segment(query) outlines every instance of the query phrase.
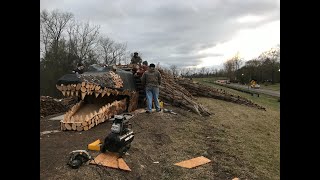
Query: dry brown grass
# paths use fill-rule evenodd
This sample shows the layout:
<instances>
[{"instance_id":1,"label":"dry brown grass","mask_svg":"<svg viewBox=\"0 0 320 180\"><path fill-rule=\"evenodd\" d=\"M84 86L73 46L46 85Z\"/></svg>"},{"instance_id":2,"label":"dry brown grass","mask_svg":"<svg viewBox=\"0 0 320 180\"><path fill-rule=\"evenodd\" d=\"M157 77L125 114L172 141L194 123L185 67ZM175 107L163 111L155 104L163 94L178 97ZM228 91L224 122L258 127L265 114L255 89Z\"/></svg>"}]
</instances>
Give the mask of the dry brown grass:
<instances>
[{"instance_id":1,"label":"dry brown grass","mask_svg":"<svg viewBox=\"0 0 320 180\"><path fill-rule=\"evenodd\" d=\"M274 109L275 106L267 107L267 111L263 111L231 103L213 99L203 98L199 98L199 102L205 105L211 111L216 114L210 118L209 125L219 129L223 130L223 133L217 134L215 138L220 142L216 144L218 149L228 156L219 158L219 162L225 169L244 177L250 177L256 179L280 179L280 114L279 109ZM236 161L243 162L239 164L234 164Z\"/></svg>"}]
</instances>

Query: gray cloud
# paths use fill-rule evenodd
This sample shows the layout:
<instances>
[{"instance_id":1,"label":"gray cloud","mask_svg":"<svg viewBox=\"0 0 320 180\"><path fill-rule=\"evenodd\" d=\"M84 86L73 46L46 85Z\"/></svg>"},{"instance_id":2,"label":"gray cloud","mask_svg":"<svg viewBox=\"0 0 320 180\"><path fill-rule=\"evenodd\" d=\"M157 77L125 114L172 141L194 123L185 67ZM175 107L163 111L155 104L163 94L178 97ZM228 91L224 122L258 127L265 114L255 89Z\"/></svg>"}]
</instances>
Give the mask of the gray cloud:
<instances>
[{"instance_id":1,"label":"gray cloud","mask_svg":"<svg viewBox=\"0 0 320 180\"><path fill-rule=\"evenodd\" d=\"M88 20L93 23L101 25L101 33L106 35L120 42L127 42L128 50L141 52L144 59L157 59L165 64L195 65L199 64L202 57L195 55L200 50L211 47L218 43L222 43L231 40L232 36L239 30L247 28L255 28L267 23L280 19L280 11L277 0L206 0L197 1L177 0L173 1L169 0L160 1L148 0L133 1L127 0L108 1L106 0L59 0L40 0L41 9L60 9L74 13L76 18L80 20ZM261 21L253 23L238 23L236 19L248 15L252 15L264 17ZM171 55L180 55L174 58Z\"/></svg>"}]
</instances>

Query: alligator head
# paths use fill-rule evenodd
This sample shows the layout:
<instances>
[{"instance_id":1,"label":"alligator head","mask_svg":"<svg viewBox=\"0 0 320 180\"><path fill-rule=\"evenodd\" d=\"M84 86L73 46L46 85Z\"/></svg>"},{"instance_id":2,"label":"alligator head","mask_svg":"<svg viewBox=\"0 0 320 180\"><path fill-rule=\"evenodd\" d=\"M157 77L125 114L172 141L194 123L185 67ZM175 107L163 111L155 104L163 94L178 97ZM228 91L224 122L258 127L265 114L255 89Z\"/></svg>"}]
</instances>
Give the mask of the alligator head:
<instances>
[{"instance_id":1,"label":"alligator head","mask_svg":"<svg viewBox=\"0 0 320 180\"><path fill-rule=\"evenodd\" d=\"M91 65L88 69L88 71L81 74L66 74L59 79L56 84L57 89L65 96L78 96L79 102L72 107L64 116L64 118L61 122L61 129L64 130L79 130L77 131L87 130L109 119L113 116L120 113L134 111L138 105L138 97L139 95L137 91L135 81L132 72L119 69L115 69L112 67L102 67L98 65Z\"/></svg>"}]
</instances>

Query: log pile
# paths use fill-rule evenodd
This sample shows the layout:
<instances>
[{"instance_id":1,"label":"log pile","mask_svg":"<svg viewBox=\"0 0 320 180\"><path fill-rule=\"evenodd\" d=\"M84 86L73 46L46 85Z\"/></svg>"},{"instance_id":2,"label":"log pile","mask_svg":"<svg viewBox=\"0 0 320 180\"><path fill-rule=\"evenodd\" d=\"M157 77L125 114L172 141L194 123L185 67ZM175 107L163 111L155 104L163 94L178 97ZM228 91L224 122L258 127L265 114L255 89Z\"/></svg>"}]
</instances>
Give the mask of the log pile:
<instances>
[{"instance_id":1,"label":"log pile","mask_svg":"<svg viewBox=\"0 0 320 180\"><path fill-rule=\"evenodd\" d=\"M184 88L175 82L173 76L172 76L167 73L166 73L161 69L159 69L160 74L161 72L162 80L160 88L160 98L172 104L172 105L188 109L200 115L207 116L212 114L202 105L196 102L194 97Z\"/></svg>"},{"instance_id":2,"label":"log pile","mask_svg":"<svg viewBox=\"0 0 320 180\"><path fill-rule=\"evenodd\" d=\"M48 96L40 96L40 115L41 117L45 117L53 114L65 112L67 111L67 107L62 104L61 101L60 101Z\"/></svg>"},{"instance_id":3,"label":"log pile","mask_svg":"<svg viewBox=\"0 0 320 180\"><path fill-rule=\"evenodd\" d=\"M93 84L102 86L103 87L120 88L124 87L123 86L123 82L120 76L114 72L112 71L110 71L105 73L101 73L89 74L91 73L83 74L79 75L79 77L82 81L87 82L89 82Z\"/></svg>"},{"instance_id":4,"label":"log pile","mask_svg":"<svg viewBox=\"0 0 320 180\"><path fill-rule=\"evenodd\" d=\"M129 101L130 102L128 106L128 112L131 112L137 109L138 107L139 93L134 91L132 92L131 93ZM130 93L129 90L128 93Z\"/></svg>"},{"instance_id":5,"label":"log pile","mask_svg":"<svg viewBox=\"0 0 320 180\"><path fill-rule=\"evenodd\" d=\"M109 119L113 116L117 114L119 114L125 111L127 106L126 98L122 100L112 102L111 104L109 103L104 106L100 107L100 109L96 111L91 112L85 115L83 115L76 112L80 109L83 108L84 104L83 100L79 102L74 106L64 115L64 119L60 122L61 124L61 130L85 131L86 131L101 123L102 123Z\"/></svg>"},{"instance_id":6,"label":"log pile","mask_svg":"<svg viewBox=\"0 0 320 180\"><path fill-rule=\"evenodd\" d=\"M202 84L194 82L191 80L183 78L176 78L176 80L175 81L189 91L192 95L202 97L206 97L213 98L226 101L244 105L251 107L257 108L262 110L266 110L265 108L243 97L236 95L230 93L223 90L218 89Z\"/></svg>"}]
</instances>

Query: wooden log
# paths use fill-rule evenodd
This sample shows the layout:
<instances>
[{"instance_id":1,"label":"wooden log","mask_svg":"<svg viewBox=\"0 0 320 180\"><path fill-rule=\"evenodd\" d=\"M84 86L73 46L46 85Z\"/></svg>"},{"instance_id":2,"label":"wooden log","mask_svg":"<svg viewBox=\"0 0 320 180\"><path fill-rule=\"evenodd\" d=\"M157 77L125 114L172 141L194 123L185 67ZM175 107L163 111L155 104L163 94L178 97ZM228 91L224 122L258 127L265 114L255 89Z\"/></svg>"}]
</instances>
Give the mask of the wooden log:
<instances>
[{"instance_id":1,"label":"wooden log","mask_svg":"<svg viewBox=\"0 0 320 180\"><path fill-rule=\"evenodd\" d=\"M65 123L64 124L67 130L71 130L73 128L69 125L71 124Z\"/></svg>"},{"instance_id":2,"label":"wooden log","mask_svg":"<svg viewBox=\"0 0 320 180\"><path fill-rule=\"evenodd\" d=\"M72 123L72 130L76 130L76 126L77 127L75 123Z\"/></svg>"},{"instance_id":3,"label":"wooden log","mask_svg":"<svg viewBox=\"0 0 320 180\"><path fill-rule=\"evenodd\" d=\"M85 121L81 123L82 125L83 126L87 126L88 124L89 123Z\"/></svg>"},{"instance_id":4,"label":"wooden log","mask_svg":"<svg viewBox=\"0 0 320 180\"><path fill-rule=\"evenodd\" d=\"M79 91L81 88L81 84L79 83L77 84L75 89L77 90L75 91Z\"/></svg>"},{"instance_id":5,"label":"wooden log","mask_svg":"<svg viewBox=\"0 0 320 180\"><path fill-rule=\"evenodd\" d=\"M81 88L81 92L86 92L88 90L86 88L82 86Z\"/></svg>"},{"instance_id":6,"label":"wooden log","mask_svg":"<svg viewBox=\"0 0 320 180\"><path fill-rule=\"evenodd\" d=\"M81 95L82 100L84 100L85 96L86 96L86 92L82 92Z\"/></svg>"},{"instance_id":7,"label":"wooden log","mask_svg":"<svg viewBox=\"0 0 320 180\"><path fill-rule=\"evenodd\" d=\"M86 131L89 129L88 126L84 126L83 128L85 132Z\"/></svg>"},{"instance_id":8,"label":"wooden log","mask_svg":"<svg viewBox=\"0 0 320 180\"><path fill-rule=\"evenodd\" d=\"M101 90L99 89L102 88L98 85L96 86L95 87L95 91Z\"/></svg>"},{"instance_id":9,"label":"wooden log","mask_svg":"<svg viewBox=\"0 0 320 180\"><path fill-rule=\"evenodd\" d=\"M82 131L83 129L83 127L81 126L77 126L76 130L78 131Z\"/></svg>"}]
</instances>

